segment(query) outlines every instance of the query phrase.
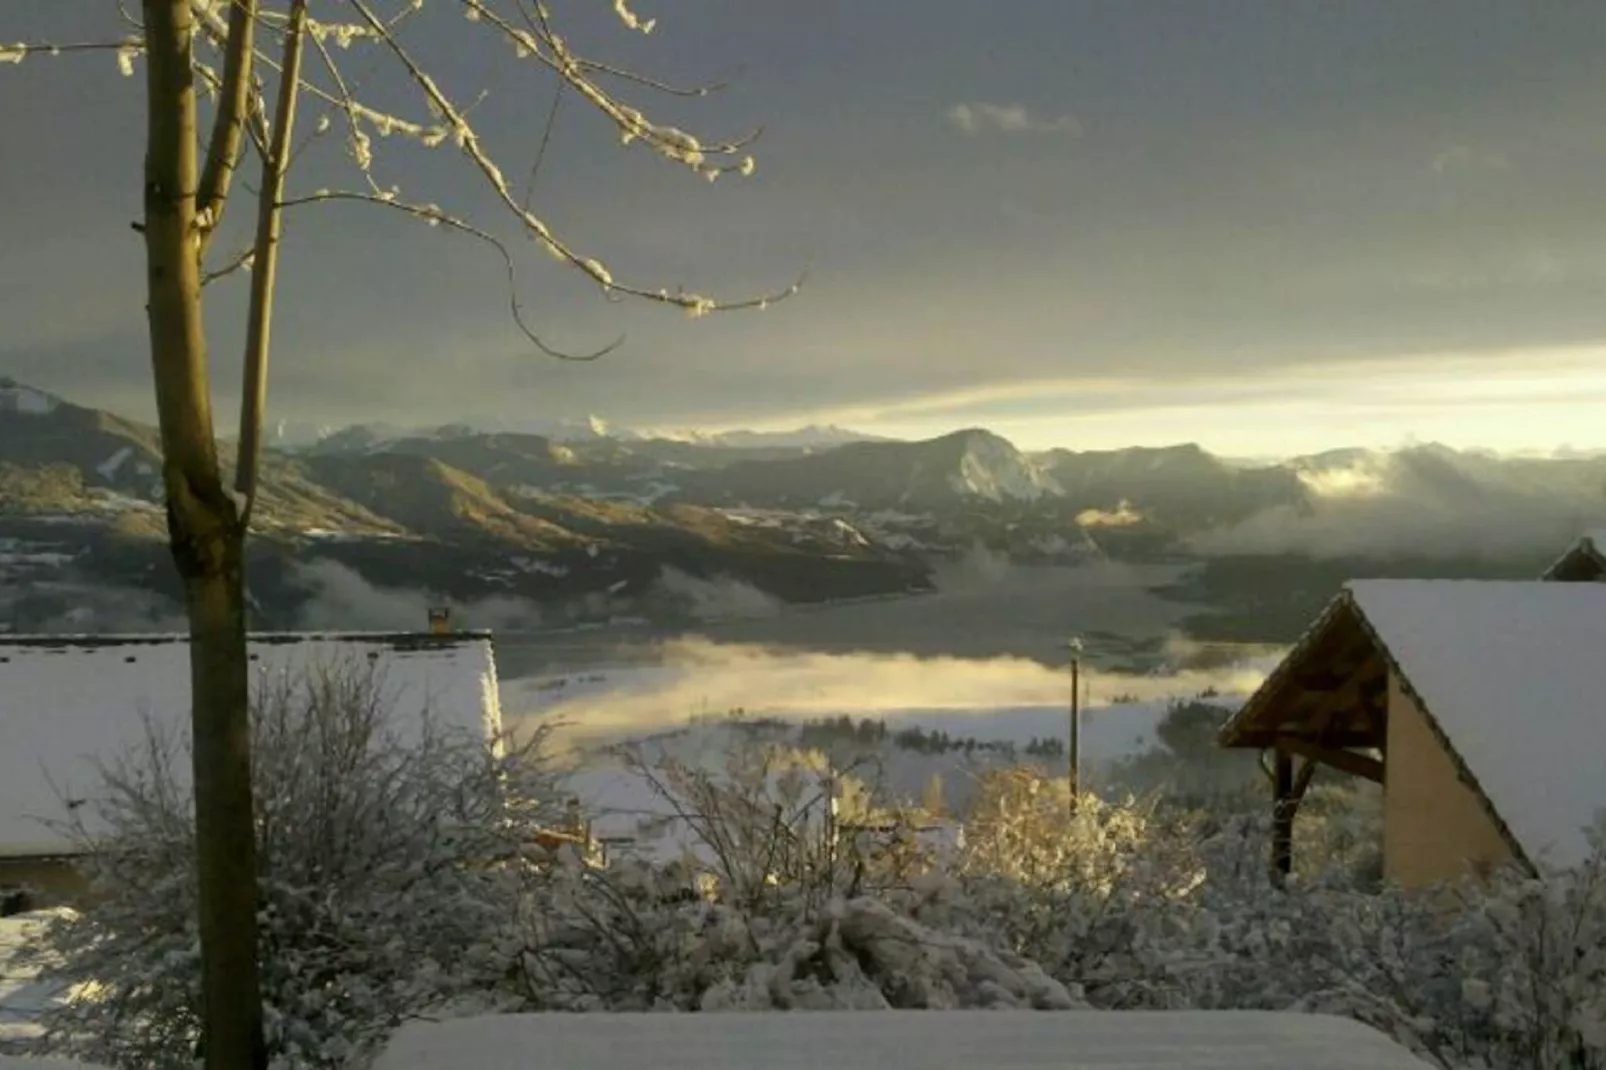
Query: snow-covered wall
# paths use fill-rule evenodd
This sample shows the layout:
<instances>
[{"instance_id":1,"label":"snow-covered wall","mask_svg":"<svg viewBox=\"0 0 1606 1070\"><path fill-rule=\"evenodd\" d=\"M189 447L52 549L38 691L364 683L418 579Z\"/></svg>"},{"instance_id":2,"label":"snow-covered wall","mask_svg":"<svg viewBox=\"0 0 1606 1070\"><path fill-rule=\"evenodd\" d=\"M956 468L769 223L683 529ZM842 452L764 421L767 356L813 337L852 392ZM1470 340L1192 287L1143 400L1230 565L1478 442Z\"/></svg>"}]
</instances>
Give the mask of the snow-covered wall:
<instances>
[{"instance_id":1,"label":"snow-covered wall","mask_svg":"<svg viewBox=\"0 0 1606 1070\"><path fill-rule=\"evenodd\" d=\"M1391 671L1388 686L1384 841L1384 878L1403 887L1422 887L1466 877L1468 868L1479 873L1512 861L1512 852L1472 786L1462 781L1450 756L1441 747L1421 709L1402 686L1399 677Z\"/></svg>"},{"instance_id":2,"label":"snow-covered wall","mask_svg":"<svg viewBox=\"0 0 1606 1070\"><path fill-rule=\"evenodd\" d=\"M6 637L0 641L0 859L64 852L71 846L40 820L65 818L64 800L84 799L98 782L96 763L125 751L142 738L146 716L186 739L189 702L188 644L182 636L84 637ZM386 706L394 712L390 729L403 741L420 731L425 710L436 725L492 736L501 732L499 691L491 639L484 635L257 635L249 646L259 686L275 677L297 679L310 670L374 663Z\"/></svg>"}]
</instances>

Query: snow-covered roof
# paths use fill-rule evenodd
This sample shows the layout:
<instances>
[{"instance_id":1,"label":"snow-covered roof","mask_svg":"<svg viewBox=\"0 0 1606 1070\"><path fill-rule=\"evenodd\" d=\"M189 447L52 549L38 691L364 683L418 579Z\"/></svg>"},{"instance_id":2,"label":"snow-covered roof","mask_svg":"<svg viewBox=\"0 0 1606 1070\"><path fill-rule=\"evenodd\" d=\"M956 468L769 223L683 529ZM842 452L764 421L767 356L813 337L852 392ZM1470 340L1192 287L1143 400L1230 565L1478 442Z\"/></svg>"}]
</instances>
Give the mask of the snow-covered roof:
<instances>
[{"instance_id":1,"label":"snow-covered roof","mask_svg":"<svg viewBox=\"0 0 1606 1070\"><path fill-rule=\"evenodd\" d=\"M593 1015L509 1015L404 1024L374 1064L376 1070L524 1070L538 1051L544 1064L577 1070L784 1070L973 1070L979 1066L1007 1070L1174 1068L1180 1070L1425 1070L1427 1065L1378 1031L1355 1021L1324 1015L1244 1011L927 1011L814 1013L609 1014L604 1025Z\"/></svg>"},{"instance_id":2,"label":"snow-covered roof","mask_svg":"<svg viewBox=\"0 0 1606 1070\"><path fill-rule=\"evenodd\" d=\"M123 753L142 738L146 716L187 736L189 701L188 643L184 636L147 635L139 636L0 636L0 859L68 852L71 845L39 820L64 817L63 798L81 799L97 782L96 761ZM502 729L493 647L488 634L323 634L257 634L250 641L250 654L260 674L298 679L309 670L374 663L385 702L398 714L388 727L403 741L421 728L425 709L436 726L493 735Z\"/></svg>"},{"instance_id":3,"label":"snow-covered roof","mask_svg":"<svg viewBox=\"0 0 1606 1070\"><path fill-rule=\"evenodd\" d=\"M1606 660L1600 656L1606 633L1606 585L1549 583L1534 581L1366 580L1351 582L1345 589L1450 747L1531 862L1567 865L1582 861L1589 854L1585 831L1606 806L1606 778L1600 775L1601 755L1606 754Z\"/></svg>"},{"instance_id":4,"label":"snow-covered roof","mask_svg":"<svg viewBox=\"0 0 1606 1070\"><path fill-rule=\"evenodd\" d=\"M1597 580L1606 579L1606 528L1587 532L1545 571L1542 578L1548 580Z\"/></svg>"}]
</instances>

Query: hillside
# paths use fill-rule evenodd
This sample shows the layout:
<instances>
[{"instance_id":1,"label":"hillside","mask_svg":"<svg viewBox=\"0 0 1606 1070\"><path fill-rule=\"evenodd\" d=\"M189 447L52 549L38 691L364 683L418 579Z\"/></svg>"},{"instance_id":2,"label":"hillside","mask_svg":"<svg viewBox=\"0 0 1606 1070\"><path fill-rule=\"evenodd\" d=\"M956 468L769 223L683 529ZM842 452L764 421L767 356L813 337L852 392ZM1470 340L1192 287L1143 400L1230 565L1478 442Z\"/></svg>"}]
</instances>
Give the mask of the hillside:
<instances>
[{"instance_id":1,"label":"hillside","mask_svg":"<svg viewBox=\"0 0 1606 1070\"><path fill-rule=\"evenodd\" d=\"M839 522L813 517L763 524L686 501L654 506L640 481L661 468L620 444L588 443L589 460L539 435L464 431L431 437L327 436L315 450L266 452L250 558L250 581L264 619L287 627L322 589L302 574L324 561L379 591L411 591L418 602L516 598L557 609L573 620L638 612L644 604L673 615L676 601L655 592L665 572L751 586L765 596L797 602L901 592L927 585L929 568ZM145 626L161 616L176 594L166 565L158 437L153 428L7 381L0 381L0 615L0 627L36 628L60 619L69 626ZM136 612L111 591L125 585L150 592Z\"/></svg>"},{"instance_id":2,"label":"hillside","mask_svg":"<svg viewBox=\"0 0 1606 1070\"><path fill-rule=\"evenodd\" d=\"M17 467L69 466L83 473L85 485L146 499L156 492L159 484L160 440L154 429L99 410L77 406L55 396L0 377L0 458Z\"/></svg>"}]
</instances>

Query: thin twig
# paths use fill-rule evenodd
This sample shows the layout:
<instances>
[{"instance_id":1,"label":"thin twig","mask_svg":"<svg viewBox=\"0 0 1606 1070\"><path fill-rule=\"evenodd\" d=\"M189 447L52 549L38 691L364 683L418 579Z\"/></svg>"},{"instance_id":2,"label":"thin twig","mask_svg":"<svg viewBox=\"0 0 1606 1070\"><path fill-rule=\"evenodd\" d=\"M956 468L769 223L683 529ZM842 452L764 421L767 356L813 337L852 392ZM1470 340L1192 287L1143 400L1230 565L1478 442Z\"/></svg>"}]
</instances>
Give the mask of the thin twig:
<instances>
[{"instance_id":1,"label":"thin twig","mask_svg":"<svg viewBox=\"0 0 1606 1070\"><path fill-rule=\"evenodd\" d=\"M345 201L371 204L395 210L434 225L440 225L478 239L494 248L502 258L506 270L511 313L520 332L544 354L552 358L572 362L588 362L597 360L619 348L626 339L622 336L600 349L589 353L573 354L557 349L542 339L526 321L517 297L517 274L515 261L505 244L493 235L432 205L421 205L360 191L331 190L280 200L279 207L288 208L318 203Z\"/></svg>"},{"instance_id":2,"label":"thin twig","mask_svg":"<svg viewBox=\"0 0 1606 1070\"><path fill-rule=\"evenodd\" d=\"M203 287L211 284L242 270L249 270L256 251L253 244L242 249L224 265L217 269L203 274L202 281Z\"/></svg>"},{"instance_id":3,"label":"thin twig","mask_svg":"<svg viewBox=\"0 0 1606 1070\"><path fill-rule=\"evenodd\" d=\"M525 213L529 213L536 182L554 133L555 125L567 83L559 78L543 128L541 137L527 177L521 207Z\"/></svg>"}]
</instances>

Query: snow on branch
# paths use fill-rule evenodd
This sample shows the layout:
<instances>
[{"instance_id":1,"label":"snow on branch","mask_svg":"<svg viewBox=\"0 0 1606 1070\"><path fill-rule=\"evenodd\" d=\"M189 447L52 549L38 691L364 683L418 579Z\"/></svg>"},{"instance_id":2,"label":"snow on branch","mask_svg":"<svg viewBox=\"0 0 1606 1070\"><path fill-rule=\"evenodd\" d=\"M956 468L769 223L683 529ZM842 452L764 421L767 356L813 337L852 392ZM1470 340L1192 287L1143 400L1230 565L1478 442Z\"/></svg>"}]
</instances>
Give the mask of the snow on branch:
<instances>
[{"instance_id":1,"label":"snow on branch","mask_svg":"<svg viewBox=\"0 0 1606 1070\"><path fill-rule=\"evenodd\" d=\"M401 64L434 113L441 116L453 142L480 173L500 202L556 259L592 278L608 295L624 295L683 308L692 317L741 308L761 308L798 292L802 280L776 292L744 300L723 302L686 290L651 289L619 282L599 259L583 255L556 234L547 222L523 206L467 116L466 110L457 105L429 72L396 37L365 0L350 0L351 6L388 51ZM462 0L470 21L490 24L510 40L521 56L533 57L557 72L567 87L579 93L616 122L626 142L639 138L662 154L712 179L728 171L752 174L751 156L731 160L756 134L740 140L708 146L678 128L653 124L637 109L624 105L591 80L561 37L553 31L545 8L538 4L527 31L512 24L480 0Z\"/></svg>"},{"instance_id":2,"label":"snow on branch","mask_svg":"<svg viewBox=\"0 0 1606 1070\"><path fill-rule=\"evenodd\" d=\"M28 57L37 55L54 56L88 52L114 52L120 72L125 76L132 76L134 72L134 60L144 52L144 43L139 37L129 37L116 41L91 41L62 43L40 42L19 42L12 44L0 44L0 64L19 64Z\"/></svg>"},{"instance_id":3,"label":"snow on branch","mask_svg":"<svg viewBox=\"0 0 1606 1070\"><path fill-rule=\"evenodd\" d=\"M296 76L297 89L321 107L307 142L340 124L348 157L362 177L360 190L282 198L282 207L335 200L382 204L434 225L444 225L491 244L507 262L510 286L514 275L508 247L480 224L433 205L402 200L399 186L377 173L376 138L402 137L428 148L455 146L516 225L541 244L556 261L590 278L608 299L632 298L678 307L694 318L718 311L762 308L798 293L804 278L767 293L727 301L689 290L621 281L600 257L581 251L531 208L529 192L517 193L471 118L474 105L454 97L402 41L398 31L425 7L423 0L397 0L395 8L381 11L379 0L344 0L307 15L306 38L318 63ZM516 57L556 76L559 93L577 94L612 124L624 146L637 143L711 181L727 173L750 176L757 166L748 151L761 129L728 139L706 140L677 126L658 122L616 90L622 86L683 98L704 97L723 88L723 83L681 86L580 55L557 28L545 0L515 0L507 5L486 0L455 0L456 6L489 46L507 46ZM196 202L203 249L217 229L233 175L248 144L262 152L270 135L264 78L284 78L276 53L288 26L287 12L256 0L190 0L196 26L195 76L200 86L217 104ZM343 53L374 48L396 62L429 114L412 117L364 99L351 75L342 69ZM0 62L19 62L32 54L112 50L126 75L145 46L137 33L117 41L0 45ZM613 13L629 31L651 33L657 20L641 15L630 0L613 0ZM525 321L515 293L509 300L519 329L547 355L564 356L539 339ZM208 283L249 267L251 257L243 253L205 275ZM593 359L615 348L616 343L573 359ZM542 155L557 111L548 115ZM137 30L138 22L125 10L123 18Z\"/></svg>"}]
</instances>

